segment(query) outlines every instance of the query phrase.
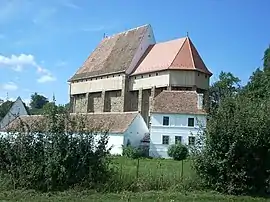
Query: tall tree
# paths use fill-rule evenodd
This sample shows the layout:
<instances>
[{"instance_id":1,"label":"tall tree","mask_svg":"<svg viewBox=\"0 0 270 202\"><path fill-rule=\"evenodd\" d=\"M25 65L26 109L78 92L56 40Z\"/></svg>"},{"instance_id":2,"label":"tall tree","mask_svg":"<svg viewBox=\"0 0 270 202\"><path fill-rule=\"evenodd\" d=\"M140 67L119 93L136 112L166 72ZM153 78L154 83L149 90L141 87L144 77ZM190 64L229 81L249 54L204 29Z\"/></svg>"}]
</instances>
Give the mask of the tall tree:
<instances>
[{"instance_id":1,"label":"tall tree","mask_svg":"<svg viewBox=\"0 0 270 202\"><path fill-rule=\"evenodd\" d=\"M210 87L209 93L210 95L210 112L212 112L213 113L220 104L223 99L227 97L235 95L241 88L240 83L240 79L232 74L231 72L224 72L222 71L219 75L219 80L213 83Z\"/></svg>"},{"instance_id":2,"label":"tall tree","mask_svg":"<svg viewBox=\"0 0 270 202\"><path fill-rule=\"evenodd\" d=\"M270 47L265 50L263 60L263 68L257 68L253 73L249 80L248 84L245 86L244 91L245 95L252 99L261 99L270 98Z\"/></svg>"},{"instance_id":3,"label":"tall tree","mask_svg":"<svg viewBox=\"0 0 270 202\"><path fill-rule=\"evenodd\" d=\"M36 93L35 93L31 95L31 99L30 104L31 109L42 109L45 104L49 102L48 99L49 98L47 98L42 95L40 95Z\"/></svg>"}]
</instances>

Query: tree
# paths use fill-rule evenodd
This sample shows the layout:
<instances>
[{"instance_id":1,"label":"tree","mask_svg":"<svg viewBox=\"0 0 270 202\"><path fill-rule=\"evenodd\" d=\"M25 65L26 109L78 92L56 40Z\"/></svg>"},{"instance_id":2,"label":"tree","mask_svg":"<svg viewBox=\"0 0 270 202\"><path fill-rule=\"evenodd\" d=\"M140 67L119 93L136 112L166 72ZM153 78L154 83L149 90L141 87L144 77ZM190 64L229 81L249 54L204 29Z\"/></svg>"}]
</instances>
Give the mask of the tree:
<instances>
[{"instance_id":1,"label":"tree","mask_svg":"<svg viewBox=\"0 0 270 202\"><path fill-rule=\"evenodd\" d=\"M210 88L209 90L210 100L210 113L213 113L220 104L222 100L226 97L235 95L241 88L240 84L240 80L239 78L234 76L231 72L224 72L222 71L219 76L219 80L213 83Z\"/></svg>"},{"instance_id":2,"label":"tree","mask_svg":"<svg viewBox=\"0 0 270 202\"><path fill-rule=\"evenodd\" d=\"M40 95L36 93L35 93L31 95L31 99L30 104L31 109L42 109L45 104L49 102L48 99L49 98L47 98L42 95Z\"/></svg>"},{"instance_id":3,"label":"tree","mask_svg":"<svg viewBox=\"0 0 270 202\"><path fill-rule=\"evenodd\" d=\"M257 69L252 75L248 84L238 91L231 91L225 96L221 95L222 99L215 111L211 116L209 120L204 134L205 144L201 152L196 153L196 157L194 161L194 167L197 173L204 181L205 185L214 189L231 194L252 194L259 195L269 193L270 187L270 130L270 86L269 49L265 51L264 66L262 69Z\"/></svg>"},{"instance_id":4,"label":"tree","mask_svg":"<svg viewBox=\"0 0 270 202\"><path fill-rule=\"evenodd\" d=\"M6 114L7 114L14 102L12 101L5 101L7 102L3 102L0 106L0 120L2 120L2 117L3 119Z\"/></svg>"},{"instance_id":5,"label":"tree","mask_svg":"<svg viewBox=\"0 0 270 202\"><path fill-rule=\"evenodd\" d=\"M264 68L257 68L250 78L248 83L245 87L243 93L247 96L252 99L261 99L270 98L270 47L265 50L263 60L264 58L263 67Z\"/></svg>"},{"instance_id":6,"label":"tree","mask_svg":"<svg viewBox=\"0 0 270 202\"><path fill-rule=\"evenodd\" d=\"M173 144L175 145L171 145L168 150L168 155L171 157L175 160L180 161L186 159L188 154L188 149L185 145L181 144Z\"/></svg>"}]
</instances>

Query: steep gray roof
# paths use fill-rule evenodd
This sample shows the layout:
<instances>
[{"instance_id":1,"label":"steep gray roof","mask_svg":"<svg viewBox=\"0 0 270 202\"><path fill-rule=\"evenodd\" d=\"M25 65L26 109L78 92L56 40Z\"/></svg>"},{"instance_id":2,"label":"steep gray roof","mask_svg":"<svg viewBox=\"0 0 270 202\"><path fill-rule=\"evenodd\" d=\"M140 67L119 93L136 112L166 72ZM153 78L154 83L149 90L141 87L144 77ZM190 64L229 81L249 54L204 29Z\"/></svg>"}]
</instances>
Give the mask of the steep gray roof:
<instances>
[{"instance_id":1,"label":"steep gray roof","mask_svg":"<svg viewBox=\"0 0 270 202\"><path fill-rule=\"evenodd\" d=\"M23 115L28 115L27 109L25 107L23 103L23 102L19 96L16 101L15 101L10 109L3 119L0 122L0 130L5 127L15 119L16 119L16 117Z\"/></svg>"},{"instance_id":2,"label":"steep gray roof","mask_svg":"<svg viewBox=\"0 0 270 202\"><path fill-rule=\"evenodd\" d=\"M69 81L72 81L80 79L87 78L100 75L116 73L125 72L130 65L143 38L149 27L149 25L145 25L140 27L123 32L103 39L100 43L87 59L82 66Z\"/></svg>"},{"instance_id":3,"label":"steep gray roof","mask_svg":"<svg viewBox=\"0 0 270 202\"><path fill-rule=\"evenodd\" d=\"M85 124L85 128L91 131L91 130L102 131L107 130L111 133L124 133L132 123L135 118L140 113L136 112L119 112L115 113L109 112L110 113L103 112L105 113L90 113L74 114L70 114L71 120L75 120L81 121ZM41 115L29 115L27 116L21 116L8 125L4 130L10 130L15 131L22 126L20 122L25 123L31 128L31 131L46 131L48 124L48 117Z\"/></svg>"}]
</instances>

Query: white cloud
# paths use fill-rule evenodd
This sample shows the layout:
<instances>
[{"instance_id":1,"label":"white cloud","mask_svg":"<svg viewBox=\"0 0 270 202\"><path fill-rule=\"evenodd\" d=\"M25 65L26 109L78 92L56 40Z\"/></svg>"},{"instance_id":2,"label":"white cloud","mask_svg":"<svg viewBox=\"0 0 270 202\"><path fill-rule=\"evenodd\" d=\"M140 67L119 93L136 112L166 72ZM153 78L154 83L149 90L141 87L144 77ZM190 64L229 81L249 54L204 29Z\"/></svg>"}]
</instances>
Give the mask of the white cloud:
<instances>
[{"instance_id":1,"label":"white cloud","mask_svg":"<svg viewBox=\"0 0 270 202\"><path fill-rule=\"evenodd\" d=\"M24 67L29 66L37 66L37 64L33 55L19 54L21 55L15 56L17 55L12 55L9 57L5 57L7 56L0 55L0 67L2 66L11 68L15 71L22 71Z\"/></svg>"},{"instance_id":2,"label":"white cloud","mask_svg":"<svg viewBox=\"0 0 270 202\"><path fill-rule=\"evenodd\" d=\"M6 67L10 68L15 71L19 72L23 70L26 67L35 67L37 72L40 76L37 81L40 83L50 82L51 81L55 81L56 79L49 70L40 66L36 61L34 56L30 54L26 55L27 54L21 54L17 56L16 55L12 55L9 57L1 55L0 56L0 67Z\"/></svg>"},{"instance_id":3,"label":"white cloud","mask_svg":"<svg viewBox=\"0 0 270 202\"><path fill-rule=\"evenodd\" d=\"M6 84L1 85L1 89L7 91L15 91L19 88L18 87L14 82L7 82L9 83L4 83Z\"/></svg>"},{"instance_id":4,"label":"white cloud","mask_svg":"<svg viewBox=\"0 0 270 202\"><path fill-rule=\"evenodd\" d=\"M54 81L57 79L55 77L49 74L48 74L41 76L38 80L37 78L37 82L40 83L45 83Z\"/></svg>"}]
</instances>

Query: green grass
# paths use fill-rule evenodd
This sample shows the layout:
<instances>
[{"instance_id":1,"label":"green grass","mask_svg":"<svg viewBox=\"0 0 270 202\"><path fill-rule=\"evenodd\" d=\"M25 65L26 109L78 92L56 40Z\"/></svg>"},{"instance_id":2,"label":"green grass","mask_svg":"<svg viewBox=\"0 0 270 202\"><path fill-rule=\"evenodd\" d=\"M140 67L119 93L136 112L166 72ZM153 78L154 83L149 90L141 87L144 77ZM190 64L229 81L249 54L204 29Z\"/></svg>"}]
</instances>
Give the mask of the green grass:
<instances>
[{"instance_id":1,"label":"green grass","mask_svg":"<svg viewBox=\"0 0 270 202\"><path fill-rule=\"evenodd\" d=\"M118 169L120 175L114 176L118 178L118 180L111 180L115 184L110 184L106 191L114 191L114 193L99 193L89 190L79 191L78 189L70 190L64 192L48 193L40 193L33 191L23 191L17 190L13 191L9 191L2 189L0 192L0 201L19 201L40 202L44 201L59 202L80 201L103 202L113 202L124 201L137 202L141 201L146 202L168 202L174 202L178 201L189 202L202 202L235 201L249 202L270 201L262 198L242 197L224 195L214 192L208 192L200 190L200 185L196 180L192 182L194 175L188 160L184 161L183 170L183 179L181 173L182 163L180 162L172 160L154 159L140 159L138 164L138 160L134 160L121 157L117 157L113 158L112 165Z\"/></svg>"},{"instance_id":2,"label":"green grass","mask_svg":"<svg viewBox=\"0 0 270 202\"><path fill-rule=\"evenodd\" d=\"M0 192L0 201L17 201L40 202L46 201L57 202L82 201L101 202L116 202L120 201L127 202L137 202L141 201L146 202L174 202L178 201L185 202L209 202L229 201L238 202L255 202L270 201L262 198L255 198L242 196L240 197L233 196L223 195L213 192L190 192L186 193L180 192L148 192L138 193L125 192L117 194L105 194L95 193L88 191L82 192L70 191L62 192L51 194L52 193L42 194L37 194L36 192L26 191L16 191L12 192Z\"/></svg>"},{"instance_id":3,"label":"green grass","mask_svg":"<svg viewBox=\"0 0 270 202\"><path fill-rule=\"evenodd\" d=\"M139 191L162 190L171 190L177 188L184 185L192 179L192 172L189 160L185 160L183 166L183 174L182 171L182 162L172 160L156 159L143 159L137 160L129 159L122 157L118 157L113 159L112 164L118 171L115 182L117 184L111 184L108 191L112 191L117 186L118 191Z\"/></svg>"}]
</instances>

